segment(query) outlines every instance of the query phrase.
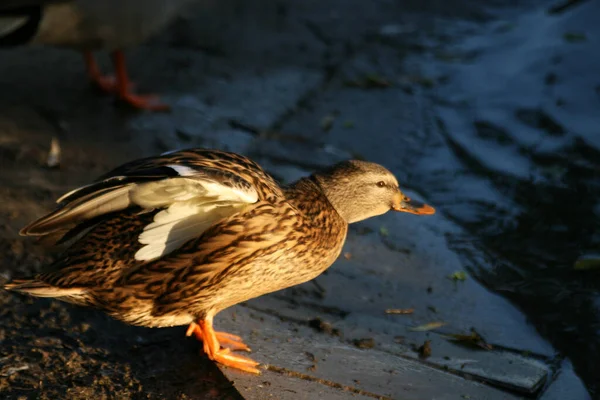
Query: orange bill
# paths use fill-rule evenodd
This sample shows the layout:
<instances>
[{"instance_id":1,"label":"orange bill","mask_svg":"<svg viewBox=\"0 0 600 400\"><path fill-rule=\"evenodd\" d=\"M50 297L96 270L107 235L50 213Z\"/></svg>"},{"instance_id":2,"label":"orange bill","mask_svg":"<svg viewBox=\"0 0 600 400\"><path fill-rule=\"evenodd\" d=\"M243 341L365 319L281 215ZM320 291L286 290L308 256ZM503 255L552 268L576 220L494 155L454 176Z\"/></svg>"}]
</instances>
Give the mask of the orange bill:
<instances>
[{"instance_id":1,"label":"orange bill","mask_svg":"<svg viewBox=\"0 0 600 400\"><path fill-rule=\"evenodd\" d=\"M394 199L394 203L392 207L393 211L405 212L413 214L422 215L430 215L435 214L435 209L427 204L417 201L411 199L399 193L399 195Z\"/></svg>"}]
</instances>

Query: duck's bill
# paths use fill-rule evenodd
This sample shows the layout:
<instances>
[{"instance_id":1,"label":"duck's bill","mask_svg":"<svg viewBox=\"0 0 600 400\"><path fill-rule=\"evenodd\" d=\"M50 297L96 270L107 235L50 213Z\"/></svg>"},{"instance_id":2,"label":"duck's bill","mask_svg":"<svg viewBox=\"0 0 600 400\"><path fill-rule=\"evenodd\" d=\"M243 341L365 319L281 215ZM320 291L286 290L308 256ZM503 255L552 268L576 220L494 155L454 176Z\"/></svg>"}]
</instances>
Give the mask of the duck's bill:
<instances>
[{"instance_id":1,"label":"duck's bill","mask_svg":"<svg viewBox=\"0 0 600 400\"><path fill-rule=\"evenodd\" d=\"M430 215L435 214L435 209L432 207L424 203L406 198L405 200L400 201L398 205L393 207L394 211L405 212L420 215Z\"/></svg>"}]
</instances>

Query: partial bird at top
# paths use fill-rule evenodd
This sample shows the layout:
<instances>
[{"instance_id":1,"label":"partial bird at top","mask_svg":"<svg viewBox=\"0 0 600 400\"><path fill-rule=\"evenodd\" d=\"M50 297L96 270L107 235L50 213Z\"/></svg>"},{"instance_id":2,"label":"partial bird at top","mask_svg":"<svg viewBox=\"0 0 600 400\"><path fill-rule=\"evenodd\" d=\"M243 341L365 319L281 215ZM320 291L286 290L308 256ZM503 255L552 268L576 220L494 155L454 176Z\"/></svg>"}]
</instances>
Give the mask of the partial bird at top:
<instances>
[{"instance_id":1,"label":"partial bird at top","mask_svg":"<svg viewBox=\"0 0 600 400\"><path fill-rule=\"evenodd\" d=\"M155 111L168 110L168 106L160 102L157 96L135 94L127 73L124 55L121 49L138 44L167 25L186 6L196 0L1 0L0 5L0 47L33 44L50 45L75 49L83 52L87 73L91 80L101 89L117 96L121 100L136 108ZM106 76L101 73L92 52L96 50L106 50L112 52L112 60L116 76Z\"/></svg>"}]
</instances>

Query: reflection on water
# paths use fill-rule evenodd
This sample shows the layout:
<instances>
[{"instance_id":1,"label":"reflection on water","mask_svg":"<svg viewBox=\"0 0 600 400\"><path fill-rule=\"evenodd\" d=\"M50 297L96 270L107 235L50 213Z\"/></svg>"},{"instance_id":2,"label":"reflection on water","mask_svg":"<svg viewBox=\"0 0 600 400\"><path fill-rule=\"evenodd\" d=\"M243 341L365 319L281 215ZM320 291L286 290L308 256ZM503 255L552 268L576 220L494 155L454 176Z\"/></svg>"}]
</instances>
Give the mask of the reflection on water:
<instances>
[{"instance_id":1,"label":"reflection on water","mask_svg":"<svg viewBox=\"0 0 600 400\"><path fill-rule=\"evenodd\" d=\"M474 273L492 289L512 300L525 311L534 325L563 354L572 360L578 373L593 393L600 395L600 372L595 372L597 361L600 357L600 269L576 270L573 265L581 257L600 253L600 64L599 42L600 38L600 5L596 2L588 2L551 16L543 7L486 26L480 35L461 37L455 50L457 54L479 54L463 62L434 59L426 66L430 73L449 77L444 85L436 88L438 127L452 156L440 162L435 179L426 183L428 198L469 230L470 238L453 238L453 246L461 251ZM474 244L487 250L488 260L474 260L469 249Z\"/></svg>"}]
</instances>

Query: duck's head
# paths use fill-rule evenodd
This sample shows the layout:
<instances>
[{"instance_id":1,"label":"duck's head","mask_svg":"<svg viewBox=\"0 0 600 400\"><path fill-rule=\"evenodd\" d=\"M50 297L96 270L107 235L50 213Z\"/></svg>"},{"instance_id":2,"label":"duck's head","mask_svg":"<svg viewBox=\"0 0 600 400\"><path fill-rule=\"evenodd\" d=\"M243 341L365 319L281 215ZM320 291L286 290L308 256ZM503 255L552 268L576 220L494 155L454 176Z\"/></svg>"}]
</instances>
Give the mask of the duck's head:
<instances>
[{"instance_id":1,"label":"duck's head","mask_svg":"<svg viewBox=\"0 0 600 400\"><path fill-rule=\"evenodd\" d=\"M405 212L422 215L429 215L435 213L434 207L412 200L403 194L399 187L398 181L392 173L379 164L355 160L348 160L335 165L315 175L316 179L329 201L340 215L349 223L360 221L372 217L383 214L390 210Z\"/></svg>"}]
</instances>

